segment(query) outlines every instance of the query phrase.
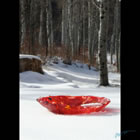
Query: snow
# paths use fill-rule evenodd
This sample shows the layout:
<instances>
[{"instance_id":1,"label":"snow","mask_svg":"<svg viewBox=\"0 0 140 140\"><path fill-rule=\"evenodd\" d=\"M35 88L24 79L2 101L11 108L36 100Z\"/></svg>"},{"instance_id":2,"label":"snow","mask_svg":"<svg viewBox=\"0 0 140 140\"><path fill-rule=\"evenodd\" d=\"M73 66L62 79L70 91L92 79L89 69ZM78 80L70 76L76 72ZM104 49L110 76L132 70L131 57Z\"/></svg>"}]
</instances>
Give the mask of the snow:
<instances>
[{"instance_id":1,"label":"snow","mask_svg":"<svg viewBox=\"0 0 140 140\"><path fill-rule=\"evenodd\" d=\"M112 63L115 64L116 62L116 55L114 53L112 56ZM111 63L111 56L108 52L107 57L107 62L110 63Z\"/></svg>"},{"instance_id":2,"label":"snow","mask_svg":"<svg viewBox=\"0 0 140 140\"><path fill-rule=\"evenodd\" d=\"M84 65L79 62L74 62L71 66L63 64L61 60L58 60L59 64L53 64L52 62L42 67L45 73L44 75L34 72L29 71L20 73L20 140L79 140L77 139L84 140L120 140L120 136L116 136L116 134L120 133L120 74L114 73L109 73L109 81L111 85L110 87L98 87L99 81L99 73L94 67L90 71L85 63ZM103 111L95 113L88 115L57 115L50 112L45 108L40 105L36 100L37 98L47 96L49 95L71 95L75 96L86 95L90 95L109 98L111 102Z\"/></svg>"},{"instance_id":3,"label":"snow","mask_svg":"<svg viewBox=\"0 0 140 140\"><path fill-rule=\"evenodd\" d=\"M41 61L41 59L37 56L33 55L21 54L20 55L20 59L25 58L32 59L34 59L32 58L37 59Z\"/></svg>"}]
</instances>

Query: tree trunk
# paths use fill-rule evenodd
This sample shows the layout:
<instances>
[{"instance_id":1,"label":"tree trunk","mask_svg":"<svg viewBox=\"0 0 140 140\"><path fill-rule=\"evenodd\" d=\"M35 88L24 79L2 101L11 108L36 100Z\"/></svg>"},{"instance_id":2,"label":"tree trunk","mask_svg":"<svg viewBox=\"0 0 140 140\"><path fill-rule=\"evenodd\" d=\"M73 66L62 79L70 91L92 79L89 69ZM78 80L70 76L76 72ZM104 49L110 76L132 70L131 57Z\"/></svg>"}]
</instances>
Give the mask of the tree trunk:
<instances>
[{"instance_id":1,"label":"tree trunk","mask_svg":"<svg viewBox=\"0 0 140 140\"><path fill-rule=\"evenodd\" d=\"M113 52L114 40L114 32L111 37L111 41L110 44L111 42L110 47L110 61L112 65L113 63Z\"/></svg>"},{"instance_id":2,"label":"tree trunk","mask_svg":"<svg viewBox=\"0 0 140 140\"><path fill-rule=\"evenodd\" d=\"M107 29L107 15L108 11L107 13L108 8L107 4L107 0L102 0L100 8L100 23L99 38L99 52L100 68L100 85L104 86L108 86L109 85L108 78L107 62L107 37L106 39L107 32L106 27Z\"/></svg>"},{"instance_id":3,"label":"tree trunk","mask_svg":"<svg viewBox=\"0 0 140 140\"><path fill-rule=\"evenodd\" d=\"M121 57L121 50L120 52L121 48L120 50L121 45L120 47L121 43L120 45L121 39L121 32L119 35L119 44L118 57L118 71L121 72L121 63L120 65Z\"/></svg>"},{"instance_id":4,"label":"tree trunk","mask_svg":"<svg viewBox=\"0 0 140 140\"><path fill-rule=\"evenodd\" d=\"M52 21L53 23L52 18L52 13L51 0L48 0L47 3L47 9L46 7L47 13L47 26L46 24L47 28L47 32L48 44L48 50L50 54L50 56L52 56L53 46L53 25Z\"/></svg>"},{"instance_id":5,"label":"tree trunk","mask_svg":"<svg viewBox=\"0 0 140 140\"><path fill-rule=\"evenodd\" d=\"M65 21L64 23L65 19L65 3L63 3L62 10L62 16L61 29L61 44L64 45L65 43L65 25L64 27ZM65 2L65 1L64 0L64 2Z\"/></svg>"},{"instance_id":6,"label":"tree trunk","mask_svg":"<svg viewBox=\"0 0 140 140\"><path fill-rule=\"evenodd\" d=\"M85 0L83 0L83 12L82 10L83 14L83 63L85 59L85 39L86 41L85 36L85 31L86 33L85 28L86 24L85 23Z\"/></svg>"},{"instance_id":7,"label":"tree trunk","mask_svg":"<svg viewBox=\"0 0 140 140\"><path fill-rule=\"evenodd\" d=\"M90 1L88 1L88 58L89 68L90 70L91 62L91 10Z\"/></svg>"},{"instance_id":8,"label":"tree trunk","mask_svg":"<svg viewBox=\"0 0 140 140\"><path fill-rule=\"evenodd\" d=\"M70 34L68 34L70 42L69 46L70 54L72 54L73 57L73 43L72 30L72 15L71 4L72 4L71 0L68 0L68 24L69 28L67 29L69 29L68 33Z\"/></svg>"},{"instance_id":9,"label":"tree trunk","mask_svg":"<svg viewBox=\"0 0 140 140\"><path fill-rule=\"evenodd\" d=\"M27 50L30 55L31 50L31 46L30 41L31 43L30 39L31 41L30 30L31 30L30 25L30 14L31 10L30 12L31 6L31 0L20 0L20 25L21 29L20 27L21 32L20 43L20 47L22 50L21 54L22 53L27 53Z\"/></svg>"}]
</instances>

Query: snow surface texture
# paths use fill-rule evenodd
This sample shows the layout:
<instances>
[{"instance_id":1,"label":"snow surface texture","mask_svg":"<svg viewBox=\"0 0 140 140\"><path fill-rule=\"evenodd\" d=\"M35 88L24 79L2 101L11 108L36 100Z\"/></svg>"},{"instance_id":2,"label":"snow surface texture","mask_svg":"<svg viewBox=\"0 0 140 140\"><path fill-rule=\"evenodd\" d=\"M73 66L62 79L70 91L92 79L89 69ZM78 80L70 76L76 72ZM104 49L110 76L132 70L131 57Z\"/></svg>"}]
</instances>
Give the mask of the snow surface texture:
<instances>
[{"instance_id":1,"label":"snow surface texture","mask_svg":"<svg viewBox=\"0 0 140 140\"><path fill-rule=\"evenodd\" d=\"M21 58L25 58L34 59L32 58L37 59L41 61L41 59L37 56L32 55L20 54L20 60Z\"/></svg>"},{"instance_id":2,"label":"snow surface texture","mask_svg":"<svg viewBox=\"0 0 140 140\"><path fill-rule=\"evenodd\" d=\"M42 75L38 73L29 71L20 73L20 140L120 140L120 136L116 135L120 132L120 75L115 73L109 73L109 81L111 85L110 87L98 87L99 81L99 73L96 69L92 67L92 69L88 71L88 66L84 64L84 65L78 62L73 63L71 66L63 64L60 59L58 64L53 64L50 60L49 64L44 66L43 69L46 75ZM73 95L77 96L84 95L89 95L110 98L111 102L105 109L100 112L89 114L91 115L57 115L50 112L45 108L40 105L36 100L37 98L47 96L49 95Z\"/></svg>"}]
</instances>

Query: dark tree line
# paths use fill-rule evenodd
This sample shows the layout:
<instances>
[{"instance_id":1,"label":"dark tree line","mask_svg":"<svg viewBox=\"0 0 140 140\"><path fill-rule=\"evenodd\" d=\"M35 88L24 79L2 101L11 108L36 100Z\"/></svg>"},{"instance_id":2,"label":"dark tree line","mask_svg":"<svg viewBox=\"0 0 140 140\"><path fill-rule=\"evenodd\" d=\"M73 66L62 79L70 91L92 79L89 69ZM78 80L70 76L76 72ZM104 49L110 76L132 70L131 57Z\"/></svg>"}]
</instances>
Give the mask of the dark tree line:
<instances>
[{"instance_id":1,"label":"dark tree line","mask_svg":"<svg viewBox=\"0 0 140 140\"><path fill-rule=\"evenodd\" d=\"M58 46L62 48L61 50L65 57L65 63L71 64L71 61L75 58L82 56L83 63L86 59L88 61L89 69L96 61L96 65L99 65L100 73L100 85L108 85L108 81L107 58L107 53L109 53L111 57L111 62L113 65L113 56L115 53L116 59L116 64L118 72L120 72L120 39L121 35L120 14L120 1L118 0L71 0L20 0L20 53L24 53L33 54L37 55L38 54L42 55L41 51L42 49L45 56L52 56L56 54L54 50L58 48Z\"/></svg>"}]
</instances>

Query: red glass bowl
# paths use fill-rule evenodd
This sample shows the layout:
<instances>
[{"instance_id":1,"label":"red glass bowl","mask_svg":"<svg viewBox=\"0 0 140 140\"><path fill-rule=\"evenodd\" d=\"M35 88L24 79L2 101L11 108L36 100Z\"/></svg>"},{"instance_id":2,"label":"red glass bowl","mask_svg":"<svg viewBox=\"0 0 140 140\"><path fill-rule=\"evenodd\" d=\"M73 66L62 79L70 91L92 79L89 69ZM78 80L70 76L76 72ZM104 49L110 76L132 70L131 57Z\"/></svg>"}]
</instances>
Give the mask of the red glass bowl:
<instances>
[{"instance_id":1,"label":"red glass bowl","mask_svg":"<svg viewBox=\"0 0 140 140\"><path fill-rule=\"evenodd\" d=\"M88 96L48 96L46 97L42 97L37 99L37 100L41 105L45 107L50 111L56 114L85 114L89 114L93 112L97 112L101 110L110 103L110 100L104 97Z\"/></svg>"}]
</instances>

